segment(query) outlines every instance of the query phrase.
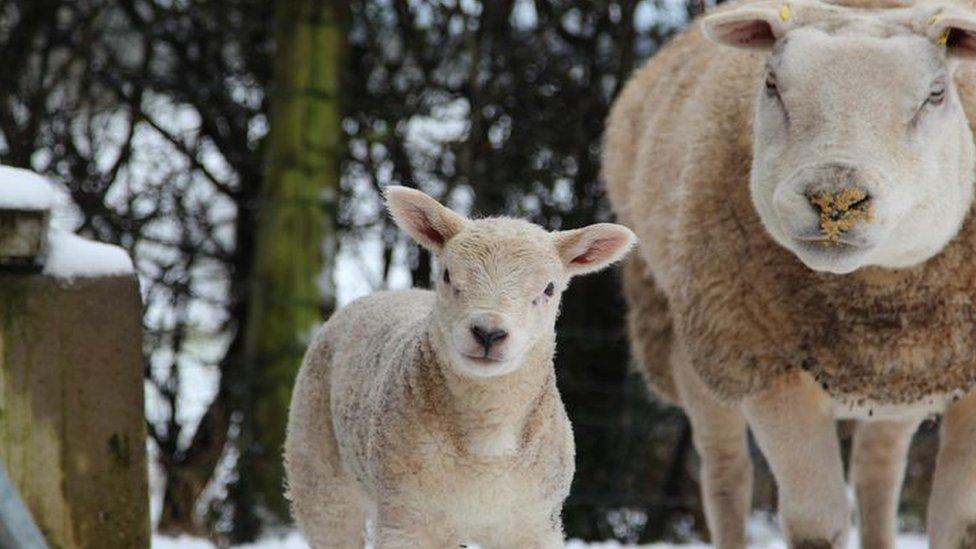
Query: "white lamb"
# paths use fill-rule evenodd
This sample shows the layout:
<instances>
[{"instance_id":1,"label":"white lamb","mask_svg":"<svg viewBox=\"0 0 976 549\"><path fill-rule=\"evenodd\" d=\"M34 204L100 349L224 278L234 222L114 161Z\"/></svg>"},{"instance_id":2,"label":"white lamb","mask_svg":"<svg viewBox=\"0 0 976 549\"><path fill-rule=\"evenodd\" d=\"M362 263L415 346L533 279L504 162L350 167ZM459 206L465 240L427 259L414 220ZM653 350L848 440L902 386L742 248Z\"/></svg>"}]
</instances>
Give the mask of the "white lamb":
<instances>
[{"instance_id":1,"label":"white lamb","mask_svg":"<svg viewBox=\"0 0 976 549\"><path fill-rule=\"evenodd\" d=\"M308 350L294 389L285 448L285 461L293 513L313 548L363 547L365 517L375 517L377 547L454 548L473 542L485 548L562 548L561 506L568 493L575 465L571 426L556 388L553 356L560 295L572 276L600 269L624 256L636 240L631 230L615 224L597 224L581 229L551 233L525 221L507 218L465 219L419 191L391 186L385 195L396 224L439 258L436 289L383 292L358 300L334 315L323 327Z\"/></svg>"}]
</instances>

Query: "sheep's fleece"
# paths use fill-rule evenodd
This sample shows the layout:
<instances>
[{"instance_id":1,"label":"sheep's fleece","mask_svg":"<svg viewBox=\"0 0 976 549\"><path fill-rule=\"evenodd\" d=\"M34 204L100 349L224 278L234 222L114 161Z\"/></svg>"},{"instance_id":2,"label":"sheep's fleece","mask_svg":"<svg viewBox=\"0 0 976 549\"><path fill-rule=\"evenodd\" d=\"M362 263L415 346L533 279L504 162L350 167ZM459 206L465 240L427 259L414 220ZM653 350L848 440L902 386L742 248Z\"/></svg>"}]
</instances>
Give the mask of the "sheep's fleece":
<instances>
[{"instance_id":1,"label":"sheep's fleece","mask_svg":"<svg viewBox=\"0 0 976 549\"><path fill-rule=\"evenodd\" d=\"M636 356L665 356L673 341L683 343L698 374L722 399L733 402L770 386L778 378L799 367L810 372L835 399L852 404L866 401L892 405L924 402L932 395L957 393L970 389L976 381L976 323L973 300L976 295L976 226L971 209L960 231L941 253L917 267L899 270L864 268L846 276L814 272L769 237L754 208L749 193L754 102L766 55L710 44L695 23L638 70L620 96L610 116L604 148L604 173L611 201L622 222L634 229L641 239L640 257L631 257L623 274L631 308L630 327ZM971 63L963 63L955 73L959 94L972 127L976 120L976 72ZM664 358L645 365L652 386L674 399L670 364ZM905 6L888 0L849 0L839 3L861 7ZM648 156L640 163L632 161L639 153Z\"/></svg>"}]
</instances>

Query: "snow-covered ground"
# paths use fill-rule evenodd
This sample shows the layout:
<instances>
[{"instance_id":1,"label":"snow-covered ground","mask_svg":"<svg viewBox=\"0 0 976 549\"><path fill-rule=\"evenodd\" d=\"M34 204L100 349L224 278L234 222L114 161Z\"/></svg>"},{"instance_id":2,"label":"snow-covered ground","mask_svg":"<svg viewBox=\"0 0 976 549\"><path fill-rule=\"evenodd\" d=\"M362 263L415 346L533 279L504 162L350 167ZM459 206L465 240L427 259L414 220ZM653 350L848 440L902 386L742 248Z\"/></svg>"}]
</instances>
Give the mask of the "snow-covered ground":
<instances>
[{"instance_id":1,"label":"snow-covered ground","mask_svg":"<svg viewBox=\"0 0 976 549\"><path fill-rule=\"evenodd\" d=\"M778 528L765 517L758 516L751 519L748 530L750 549L785 549L786 545L779 536ZM567 549L701 549L712 547L708 544L699 542L695 543L677 544L659 543L639 546L627 545L616 542L585 542L571 539L567 544ZM308 549L307 545L299 533L291 532L284 536L269 537L256 543L238 546L242 548L259 549ZM187 537L173 538L158 536L153 538L152 549L215 549L214 545L207 541L196 538ZM897 549L927 549L927 542L923 536L916 534L903 534L898 538ZM849 549L858 549L856 530L852 534Z\"/></svg>"}]
</instances>

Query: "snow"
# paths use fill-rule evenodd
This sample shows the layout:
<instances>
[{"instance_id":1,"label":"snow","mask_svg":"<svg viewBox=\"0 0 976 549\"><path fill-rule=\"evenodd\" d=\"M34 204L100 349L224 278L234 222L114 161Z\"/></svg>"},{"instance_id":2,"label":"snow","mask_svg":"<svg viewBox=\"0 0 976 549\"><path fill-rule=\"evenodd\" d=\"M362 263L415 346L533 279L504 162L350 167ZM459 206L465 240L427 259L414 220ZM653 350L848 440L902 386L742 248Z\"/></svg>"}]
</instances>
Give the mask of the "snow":
<instances>
[{"instance_id":1,"label":"snow","mask_svg":"<svg viewBox=\"0 0 976 549\"><path fill-rule=\"evenodd\" d=\"M127 252L116 246L90 241L62 229L51 227L48 232L47 251L43 273L50 276L69 279L74 278L133 274L134 269L133 263ZM44 177L32 171L6 166L0 166L0 209L41 211L50 210L57 204L58 196L55 187Z\"/></svg>"},{"instance_id":2,"label":"snow","mask_svg":"<svg viewBox=\"0 0 976 549\"><path fill-rule=\"evenodd\" d=\"M24 169L5 166L0 166L0 209L31 210L50 210L55 200L55 192L53 187L46 178L34 172Z\"/></svg>"},{"instance_id":3,"label":"snow","mask_svg":"<svg viewBox=\"0 0 976 549\"><path fill-rule=\"evenodd\" d=\"M763 516L756 516L750 521L748 531L750 549L786 549L786 544L780 538L776 526ZM657 543L639 546L623 544L618 542L585 542L578 540L569 540L566 544L566 549L707 549L713 546L700 542L681 544ZM308 545L297 531L293 531L283 536L271 536L252 544L241 545L236 547L254 549L307 549ZM152 542L152 549L215 549L214 545L208 541L187 536L174 538L155 535ZM900 534L896 545L898 549L926 549L928 545L924 536L917 534ZM858 549L857 534L856 530L852 531L848 548Z\"/></svg>"},{"instance_id":4,"label":"snow","mask_svg":"<svg viewBox=\"0 0 976 549\"><path fill-rule=\"evenodd\" d=\"M308 549L308 545L298 532L293 531L284 536L273 536L265 538L255 543L236 546L240 548L261 549ZM209 541L184 535L178 538L155 535L152 540L151 549L216 549L216 546Z\"/></svg>"},{"instance_id":5,"label":"snow","mask_svg":"<svg viewBox=\"0 0 976 549\"><path fill-rule=\"evenodd\" d=\"M134 270L132 261L126 251L119 247L88 240L69 232L51 228L48 235L48 248L43 273L50 276L69 279L74 278L132 274Z\"/></svg>"}]
</instances>

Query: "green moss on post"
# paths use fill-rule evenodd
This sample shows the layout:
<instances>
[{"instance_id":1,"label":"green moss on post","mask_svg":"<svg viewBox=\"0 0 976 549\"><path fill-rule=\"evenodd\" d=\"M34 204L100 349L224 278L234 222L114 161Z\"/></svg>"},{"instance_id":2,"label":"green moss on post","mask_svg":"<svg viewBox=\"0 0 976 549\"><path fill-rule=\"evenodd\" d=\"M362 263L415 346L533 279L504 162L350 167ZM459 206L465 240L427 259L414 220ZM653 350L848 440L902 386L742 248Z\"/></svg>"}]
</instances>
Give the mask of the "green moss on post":
<instances>
[{"instance_id":1,"label":"green moss on post","mask_svg":"<svg viewBox=\"0 0 976 549\"><path fill-rule=\"evenodd\" d=\"M275 34L277 45L275 60L265 180L256 216L255 262L246 337L246 385L241 443L240 479L235 487L236 539L254 538L260 528L251 510L257 506L279 521L287 521L288 512L283 493L283 471L281 456L291 388L311 332L322 320L324 305L318 279L324 268L323 245L332 234L334 203L339 183L339 161L341 137L339 90L344 33L342 24L344 3L320 0L281 0L277 2Z\"/></svg>"},{"instance_id":2,"label":"green moss on post","mask_svg":"<svg viewBox=\"0 0 976 549\"><path fill-rule=\"evenodd\" d=\"M37 274L0 274L0 453L11 479L52 548L148 547L150 542L141 337L141 303L135 276L117 276L66 281Z\"/></svg>"}]
</instances>

